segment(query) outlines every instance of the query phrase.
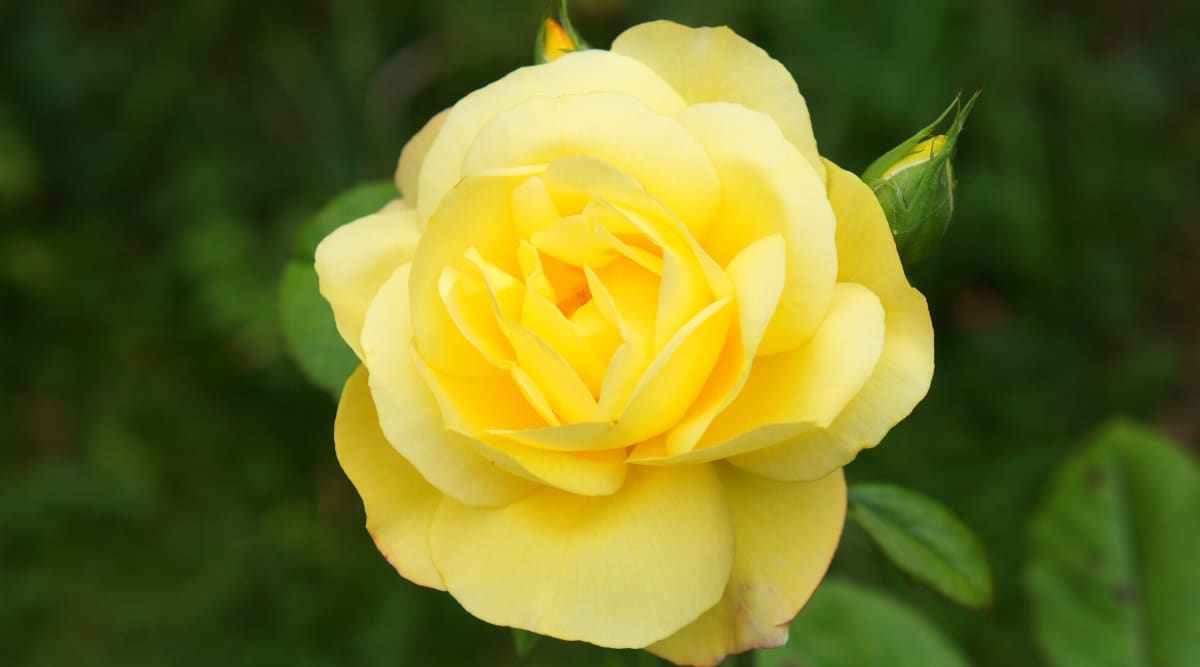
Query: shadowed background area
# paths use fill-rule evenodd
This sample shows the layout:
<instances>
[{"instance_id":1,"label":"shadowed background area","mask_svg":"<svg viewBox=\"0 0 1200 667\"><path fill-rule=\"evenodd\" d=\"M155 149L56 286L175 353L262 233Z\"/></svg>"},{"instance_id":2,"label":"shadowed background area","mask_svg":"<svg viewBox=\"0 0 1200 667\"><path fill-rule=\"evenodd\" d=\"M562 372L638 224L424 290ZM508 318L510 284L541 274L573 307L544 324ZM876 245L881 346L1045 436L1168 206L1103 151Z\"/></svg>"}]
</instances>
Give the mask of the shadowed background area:
<instances>
[{"instance_id":1,"label":"shadowed background area","mask_svg":"<svg viewBox=\"0 0 1200 667\"><path fill-rule=\"evenodd\" d=\"M445 595L420 589L397 577L363 531L360 501L334 460L331 434L335 402L301 375L283 350L275 289L297 228L328 198L356 182L389 177L405 140L430 114L530 59L541 2L240 2L213 0L167 3L0 1L0 544L0 642L9 665L288 665L517 664L508 633L473 620ZM900 577L857 529L849 528L833 570L883 588L923 611L979 666L1039 665L1023 578L1029 550L1025 519L1043 497L1050 472L1109 415L1124 414L1150 423L1196 450L1200 439L1200 224L1200 63L1193 42L1200 6L1182 1L1145 8L1122 2L914 2L577 0L573 22L592 43L603 47L625 26L658 17L695 25L728 24L787 64L808 100L822 153L855 171L935 117L959 89L986 88L960 143L958 208L942 250L910 273L929 298L939 342L934 388L912 417L847 470L851 479L903 483L942 501L978 531L994 563L998 599L988 612L963 611ZM530 661L551 664L583 649L549 644Z\"/></svg>"}]
</instances>

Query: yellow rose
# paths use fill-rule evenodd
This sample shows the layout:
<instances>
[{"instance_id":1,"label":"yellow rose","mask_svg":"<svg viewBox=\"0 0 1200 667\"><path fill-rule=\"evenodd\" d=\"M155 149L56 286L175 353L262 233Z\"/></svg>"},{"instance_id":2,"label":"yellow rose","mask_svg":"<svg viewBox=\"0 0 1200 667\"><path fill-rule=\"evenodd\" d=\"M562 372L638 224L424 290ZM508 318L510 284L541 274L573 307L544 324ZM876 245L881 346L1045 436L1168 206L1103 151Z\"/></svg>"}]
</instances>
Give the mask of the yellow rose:
<instances>
[{"instance_id":1,"label":"yellow rose","mask_svg":"<svg viewBox=\"0 0 1200 667\"><path fill-rule=\"evenodd\" d=\"M610 647L643 647L676 663L714 664L730 653L785 643L788 624L823 578L844 524L846 493L841 467L883 437L926 393L933 369L932 332L925 300L906 281L881 207L860 178L819 157L804 99L784 66L726 28L696 29L655 21L618 36L611 49L572 52L548 64L523 68L468 96L430 122L404 149L396 175L404 200L334 231L316 251L320 283L342 335L363 362L344 389L335 426L337 457L364 500L369 530L382 553L405 578L450 592L469 612L487 622Z\"/></svg>"}]
</instances>

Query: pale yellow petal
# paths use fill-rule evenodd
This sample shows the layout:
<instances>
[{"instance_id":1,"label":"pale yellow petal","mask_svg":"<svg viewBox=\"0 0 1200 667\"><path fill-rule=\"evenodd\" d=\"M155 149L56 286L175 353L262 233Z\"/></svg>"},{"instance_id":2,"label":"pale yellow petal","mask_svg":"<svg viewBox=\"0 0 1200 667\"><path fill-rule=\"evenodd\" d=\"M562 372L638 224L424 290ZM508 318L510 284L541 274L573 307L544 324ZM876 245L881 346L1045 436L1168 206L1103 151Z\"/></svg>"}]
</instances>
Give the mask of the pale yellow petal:
<instances>
[{"instance_id":1,"label":"pale yellow petal","mask_svg":"<svg viewBox=\"0 0 1200 667\"><path fill-rule=\"evenodd\" d=\"M387 441L380 430L379 421L369 390L366 370L361 365L347 382L340 401L334 427L334 436L338 461L362 498L366 516L366 527L383 556L402 576L421 585L444 590L445 586L432 561L428 538L431 521L443 494L433 487Z\"/></svg>"},{"instance_id":2,"label":"pale yellow petal","mask_svg":"<svg viewBox=\"0 0 1200 667\"><path fill-rule=\"evenodd\" d=\"M503 508L472 508L447 499L435 514L431 534L432 557L450 593L471 613L491 624L516 627L567 640L580 640L608 647L642 647L666 637L691 622L720 599L730 573L734 550L733 531L718 475L707 465L632 472L619 494L591 499L549 489L540 490Z\"/></svg>"},{"instance_id":3,"label":"pale yellow petal","mask_svg":"<svg viewBox=\"0 0 1200 667\"><path fill-rule=\"evenodd\" d=\"M650 364L627 404L621 411L618 418L620 424L635 441L652 437L676 424L684 415L702 389L716 362L727 337L734 312L732 298L727 297L713 303L699 312L672 337Z\"/></svg>"},{"instance_id":4,"label":"pale yellow petal","mask_svg":"<svg viewBox=\"0 0 1200 667\"><path fill-rule=\"evenodd\" d=\"M383 284L367 315L362 337L372 396L379 414L381 429L387 439L434 487L464 503L486 505L505 504L531 491L532 483L501 470L478 454L465 436L447 430L437 404L413 360L412 329L409 305L409 265L404 265Z\"/></svg>"},{"instance_id":5,"label":"pale yellow petal","mask_svg":"<svg viewBox=\"0 0 1200 667\"><path fill-rule=\"evenodd\" d=\"M605 362L598 357L577 329L553 303L532 290L526 290L521 319L521 324L559 353L584 384L592 397L598 396L605 372Z\"/></svg>"},{"instance_id":6,"label":"pale yellow petal","mask_svg":"<svg viewBox=\"0 0 1200 667\"><path fill-rule=\"evenodd\" d=\"M839 278L864 284L879 296L885 313L885 338L880 360L866 383L831 425L800 435L787 443L734 458L733 463L759 474L785 480L813 479L852 460L861 449L875 446L895 424L908 415L929 389L934 367L933 332L925 297L908 285L885 217L870 189L856 176L828 162L829 194L838 216Z\"/></svg>"},{"instance_id":7,"label":"pale yellow petal","mask_svg":"<svg viewBox=\"0 0 1200 667\"><path fill-rule=\"evenodd\" d=\"M361 218L338 228L324 239L316 249L315 260L321 294L330 303L339 333L361 359L363 355L360 338L367 309L379 288L399 266L410 261L419 239L415 212L406 208L389 207L382 212Z\"/></svg>"},{"instance_id":8,"label":"pale yellow petal","mask_svg":"<svg viewBox=\"0 0 1200 667\"><path fill-rule=\"evenodd\" d=\"M606 496L619 492L625 482L628 468L623 450L567 452L528 446L505 434L489 433L485 442L480 442L478 451L497 465L538 481L548 487L581 496ZM568 429L575 425L566 425L557 428Z\"/></svg>"},{"instance_id":9,"label":"pale yellow petal","mask_svg":"<svg viewBox=\"0 0 1200 667\"><path fill-rule=\"evenodd\" d=\"M418 194L418 182L420 170L425 157L445 122L450 109L446 109L431 118L409 141L402 150L395 175L395 181L398 188L407 201L408 205L415 207Z\"/></svg>"},{"instance_id":10,"label":"pale yellow petal","mask_svg":"<svg viewBox=\"0 0 1200 667\"><path fill-rule=\"evenodd\" d=\"M461 332L448 311L440 291L440 280L447 266L466 270L473 266L467 257L471 250L510 275L521 275L516 254L518 243L512 215L512 195L515 188L534 174L506 172L485 175L465 180L449 194L423 234L412 263L411 294L412 322L417 346L425 360L440 370L465 376L488 376L508 373L490 362Z\"/></svg>"},{"instance_id":11,"label":"pale yellow petal","mask_svg":"<svg viewBox=\"0 0 1200 667\"><path fill-rule=\"evenodd\" d=\"M706 148L721 177L725 194L720 211L702 245L723 266L750 244L773 233L783 235L786 251L786 277L781 299L756 354L768 355L792 349L808 340L825 314L837 274L838 256L835 247L835 217L821 180L768 116L734 104L716 103L692 106L680 115L680 121Z\"/></svg>"},{"instance_id":12,"label":"pale yellow petal","mask_svg":"<svg viewBox=\"0 0 1200 667\"><path fill-rule=\"evenodd\" d=\"M595 451L624 447L655 436L675 424L692 403L704 384L704 378L709 375L728 332L732 313L732 300L727 297L703 310L676 335L649 364L632 391L628 404L623 406L615 418L602 413L596 421L582 422L553 427L497 433L513 441L541 449L567 451ZM621 364L620 351L614 357L616 363Z\"/></svg>"},{"instance_id":13,"label":"pale yellow petal","mask_svg":"<svg viewBox=\"0 0 1200 667\"><path fill-rule=\"evenodd\" d=\"M447 429L474 438L489 429L521 429L545 426L546 422L526 400L511 373L485 377L459 376L439 371L431 367L417 352L411 360L440 409L442 422Z\"/></svg>"},{"instance_id":14,"label":"pale yellow petal","mask_svg":"<svg viewBox=\"0 0 1200 667\"><path fill-rule=\"evenodd\" d=\"M447 266L440 277L438 287L446 311L462 337L494 367L510 370L515 364L515 354L493 313L492 297L483 279L467 271L461 271L451 266Z\"/></svg>"},{"instance_id":15,"label":"pale yellow petal","mask_svg":"<svg viewBox=\"0 0 1200 667\"><path fill-rule=\"evenodd\" d=\"M706 28L691 28L667 21L655 21L634 26L617 37L612 44L612 51L632 57L648 65L675 88L688 104L708 102L732 102L767 114L778 124L789 141L799 149L814 170L822 176L824 168L820 160L806 103L787 69L763 50L726 27Z\"/></svg>"},{"instance_id":16,"label":"pale yellow petal","mask_svg":"<svg viewBox=\"0 0 1200 667\"><path fill-rule=\"evenodd\" d=\"M815 334L802 347L776 355L757 357L742 392L713 422L694 449L675 458L644 459L644 463L669 463L720 458L777 444L832 422L863 387L878 362L883 346L883 307L870 290L852 283L839 283L829 307L829 314Z\"/></svg>"},{"instance_id":17,"label":"pale yellow petal","mask_svg":"<svg viewBox=\"0 0 1200 667\"><path fill-rule=\"evenodd\" d=\"M674 462L677 455L692 450L714 418L732 402L740 392L751 370L755 352L779 301L783 289L785 252L783 237L777 234L755 241L730 262L727 268L737 302L736 327L730 331L730 339L724 347L703 389L689 408L687 413L665 438L639 444L631 454L630 461ZM716 460L705 455L704 460Z\"/></svg>"},{"instance_id":18,"label":"pale yellow petal","mask_svg":"<svg viewBox=\"0 0 1200 667\"><path fill-rule=\"evenodd\" d=\"M473 248L468 253L469 260L478 269L490 295L486 308L515 353L516 362L525 375L524 379L532 380L541 390L540 394L563 421L573 422L591 419L596 411L595 399L588 387L560 350L519 322L526 292L522 283L491 263L484 261ZM483 402L500 406L504 391L483 392L477 401L468 401L467 405ZM507 423L487 421L480 424L483 428L516 428Z\"/></svg>"},{"instance_id":19,"label":"pale yellow petal","mask_svg":"<svg viewBox=\"0 0 1200 667\"><path fill-rule=\"evenodd\" d=\"M593 420L596 410L596 401L588 387L564 356L547 342L525 326L512 322L505 322L504 329L515 350L520 367L542 388L555 412L565 423Z\"/></svg>"},{"instance_id":20,"label":"pale yellow petal","mask_svg":"<svg viewBox=\"0 0 1200 667\"><path fill-rule=\"evenodd\" d=\"M635 97L611 92L590 93L531 98L500 114L482 127L463 160L461 173L472 174L491 169L530 165L545 165L563 157L586 156L605 162L631 177L683 221L694 236L703 237L721 196L721 184L704 150L691 135L672 118L652 111Z\"/></svg>"},{"instance_id":21,"label":"pale yellow petal","mask_svg":"<svg viewBox=\"0 0 1200 667\"><path fill-rule=\"evenodd\" d=\"M532 97L558 96L600 91L626 94L638 99L654 112L670 115L683 108L684 103L675 90L647 67L634 59L601 50L588 50L568 54L548 64L518 69L500 80L470 94L455 104L427 155L420 170L418 208L421 220L428 220L440 201L466 174L462 172L463 159L482 127L502 112Z\"/></svg>"},{"instance_id":22,"label":"pale yellow petal","mask_svg":"<svg viewBox=\"0 0 1200 667\"><path fill-rule=\"evenodd\" d=\"M559 219L560 215L541 177L531 177L513 190L512 206L517 235L522 239L527 239L539 231L549 226Z\"/></svg>"},{"instance_id":23,"label":"pale yellow petal","mask_svg":"<svg viewBox=\"0 0 1200 667\"><path fill-rule=\"evenodd\" d=\"M820 480L808 483L785 483L768 480L725 466L718 467L733 519L736 546L732 572L722 600L693 623L668 638L648 647L649 651L678 664L715 665L728 655L748 650L780 646L788 640L788 624L804 606L825 575L840 538L846 514L846 486L840 469Z\"/></svg>"},{"instance_id":24,"label":"pale yellow petal","mask_svg":"<svg viewBox=\"0 0 1200 667\"><path fill-rule=\"evenodd\" d=\"M885 305L894 298L903 296L909 290L909 283L905 275L885 213L871 189L856 175L841 168L832 162L826 161L827 169L826 188L837 219L836 241L839 255L838 281L860 283L877 294Z\"/></svg>"},{"instance_id":25,"label":"pale yellow petal","mask_svg":"<svg viewBox=\"0 0 1200 667\"><path fill-rule=\"evenodd\" d=\"M484 459L501 470L557 488L581 495L609 495L620 489L626 474L623 452L585 456L571 452L571 447L540 448L509 434L552 430L546 424L554 424L557 418L553 411L553 404L543 393L551 389L519 373L485 378L470 378L443 373L427 365L417 356L414 361L426 385L433 392L447 429L469 436L462 441Z\"/></svg>"},{"instance_id":26,"label":"pale yellow petal","mask_svg":"<svg viewBox=\"0 0 1200 667\"><path fill-rule=\"evenodd\" d=\"M884 317L882 307L874 294L860 285L840 283L834 293L827 316L818 331L804 346L785 353L757 358L742 393L713 422L695 449L721 445L740 438L755 438L757 428L780 424L797 424L823 426L830 424L862 388L878 362L884 341Z\"/></svg>"}]
</instances>

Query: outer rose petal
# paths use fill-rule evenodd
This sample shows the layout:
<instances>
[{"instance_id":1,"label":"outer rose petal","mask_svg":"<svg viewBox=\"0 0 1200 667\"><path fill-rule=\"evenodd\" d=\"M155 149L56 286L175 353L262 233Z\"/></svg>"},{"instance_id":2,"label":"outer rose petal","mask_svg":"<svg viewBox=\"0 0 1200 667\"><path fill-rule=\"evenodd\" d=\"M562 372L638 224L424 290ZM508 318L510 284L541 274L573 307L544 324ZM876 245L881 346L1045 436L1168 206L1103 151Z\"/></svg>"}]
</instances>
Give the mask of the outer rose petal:
<instances>
[{"instance_id":1,"label":"outer rose petal","mask_svg":"<svg viewBox=\"0 0 1200 667\"><path fill-rule=\"evenodd\" d=\"M784 237L786 258L785 283L780 301L762 340L752 353L767 355L792 349L804 343L822 321L830 300L837 271L837 252L834 246L836 218L826 198L824 185L801 155L784 137L768 116L732 103L697 104L680 114L680 122L701 142L717 167L725 197L710 234L702 244L723 266L755 240L777 232Z\"/></svg>"},{"instance_id":2,"label":"outer rose petal","mask_svg":"<svg viewBox=\"0 0 1200 667\"><path fill-rule=\"evenodd\" d=\"M704 235L720 200L722 186L704 148L673 118L654 112L638 99L626 94L596 92L532 98L498 115L482 128L466 154L462 167L463 174L472 174L491 169L552 163L559 158L583 155L606 162L635 180L687 224L694 236Z\"/></svg>"},{"instance_id":3,"label":"outer rose petal","mask_svg":"<svg viewBox=\"0 0 1200 667\"><path fill-rule=\"evenodd\" d=\"M884 213L870 189L856 176L827 161L828 192L838 218L839 280L856 282L869 288L879 296L885 312L885 340L879 363L859 393L827 428L807 432L783 444L732 458L735 465L764 476L784 480L811 480L851 461L861 449L875 446L895 424L908 415L929 389L934 367L932 326L924 297L907 283Z\"/></svg>"},{"instance_id":4,"label":"outer rose petal","mask_svg":"<svg viewBox=\"0 0 1200 667\"><path fill-rule=\"evenodd\" d=\"M865 287L850 283L839 283L830 304L829 313L819 329L805 345L785 353L758 358L741 393L714 421L697 446L697 451L709 447L728 447L740 440L758 440L760 447L780 440L760 440L762 431L777 437L779 425L823 426L830 424L859 393L877 365L885 340L884 312L877 297Z\"/></svg>"},{"instance_id":5,"label":"outer rose petal","mask_svg":"<svg viewBox=\"0 0 1200 667\"><path fill-rule=\"evenodd\" d=\"M530 482L500 470L473 450L465 437L447 430L433 396L425 385L413 360L411 320L408 293L409 265L404 265L381 287L367 315L362 337L371 393L378 410L381 429L387 439L434 487L464 503L487 505L505 504L529 492L534 487Z\"/></svg>"},{"instance_id":6,"label":"outer rose petal","mask_svg":"<svg viewBox=\"0 0 1200 667\"><path fill-rule=\"evenodd\" d=\"M634 470L618 494L590 499L547 488L501 508L472 508L447 499L434 516L430 540L434 561L451 594L472 614L492 624L517 627L567 640L581 640L607 647L643 647L676 632L718 602L728 580L734 552L733 530L719 479L710 465Z\"/></svg>"},{"instance_id":7,"label":"outer rose petal","mask_svg":"<svg viewBox=\"0 0 1200 667\"><path fill-rule=\"evenodd\" d=\"M533 97L566 95L590 92L608 92L623 93L637 98L653 111L669 115L683 108L685 103L674 90L648 67L634 59L602 50L590 50L569 53L548 64L518 69L498 81L472 93L455 104L427 155L420 171L418 208L422 221L427 221L442 199L465 175L462 170L463 159L480 129L499 113Z\"/></svg>"},{"instance_id":8,"label":"outer rose petal","mask_svg":"<svg viewBox=\"0 0 1200 667\"><path fill-rule=\"evenodd\" d=\"M315 253L315 264L319 279L320 291L331 306L339 333L360 359L364 358L360 338L367 309L379 288L397 268L411 259L419 238L415 212L411 209L389 205L381 212L361 218L336 229L319 244Z\"/></svg>"},{"instance_id":9,"label":"outer rose petal","mask_svg":"<svg viewBox=\"0 0 1200 667\"><path fill-rule=\"evenodd\" d=\"M441 129L450 110L446 109L432 117L409 141L404 147L398 162L395 178L396 185L403 196L407 199L410 206L416 206L419 174L426 155Z\"/></svg>"},{"instance_id":10,"label":"outer rose petal","mask_svg":"<svg viewBox=\"0 0 1200 667\"><path fill-rule=\"evenodd\" d=\"M421 585L444 590L444 585L431 559L428 536L433 514L444 495L433 487L387 442L379 428L378 416L369 392L366 369L361 365L346 383L339 406L334 431L338 461L362 498L367 519L366 526L380 551L402 576Z\"/></svg>"},{"instance_id":11,"label":"outer rose petal","mask_svg":"<svg viewBox=\"0 0 1200 667\"><path fill-rule=\"evenodd\" d=\"M722 464L718 468L733 517L736 548L733 569L722 600L693 623L668 638L649 647L649 651L679 664L715 665L727 655L751 649L780 646L788 640L788 624L810 597L828 568L843 529L846 510L846 486L841 470L812 483L784 483L767 480Z\"/></svg>"},{"instance_id":12,"label":"outer rose petal","mask_svg":"<svg viewBox=\"0 0 1200 667\"><path fill-rule=\"evenodd\" d=\"M819 156L806 104L788 70L763 50L725 27L695 29L667 21L655 21L634 26L617 37L612 44L612 51L633 57L649 66L674 87L688 104L718 101L731 102L769 114L783 131L789 141L799 149L819 175L824 176L824 168Z\"/></svg>"},{"instance_id":13,"label":"outer rose petal","mask_svg":"<svg viewBox=\"0 0 1200 667\"><path fill-rule=\"evenodd\" d=\"M418 349L429 365L441 371L457 375L483 377L506 372L491 363L465 337L452 318L440 293L439 282L446 268L460 263L470 248L512 276L520 274L516 252L519 242L512 215L512 195L515 188L534 173L487 173L465 179L448 194L424 233L413 261L411 284L411 320Z\"/></svg>"}]
</instances>

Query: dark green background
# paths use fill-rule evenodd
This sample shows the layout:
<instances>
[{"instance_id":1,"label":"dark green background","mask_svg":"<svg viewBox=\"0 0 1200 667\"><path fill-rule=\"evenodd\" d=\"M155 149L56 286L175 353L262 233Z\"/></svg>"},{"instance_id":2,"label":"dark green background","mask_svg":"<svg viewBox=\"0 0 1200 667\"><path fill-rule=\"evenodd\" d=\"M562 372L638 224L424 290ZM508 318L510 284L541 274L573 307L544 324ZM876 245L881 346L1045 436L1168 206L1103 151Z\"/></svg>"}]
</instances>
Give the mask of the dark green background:
<instances>
[{"instance_id":1,"label":"dark green background","mask_svg":"<svg viewBox=\"0 0 1200 667\"><path fill-rule=\"evenodd\" d=\"M472 620L444 595L418 589L393 574L362 529L361 506L332 456L332 398L309 385L282 351L274 289L298 226L330 196L358 181L389 177L404 141L429 115L529 59L541 2L112 2L0 0L0 638L6 665L101 665L507 664L515 661L507 633ZM585 36L602 47L625 26L652 18L733 26L788 65L808 99L822 153L856 171L935 116L959 89L986 88L960 145L958 211L940 254L911 273L930 301L938 337L937 372L929 398L884 443L849 467L849 477L903 483L941 500L977 529L994 561L999 596L992 611L964 612L904 580L851 528L833 568L885 588L928 612L980 666L1038 665L1022 583L1029 516L1056 464L1109 414L1126 414L1157 425L1194 449L1200 437L1200 225L1200 62L1195 49L1197 3L1051 2L660 1L578 0L573 18Z\"/></svg>"}]
</instances>

